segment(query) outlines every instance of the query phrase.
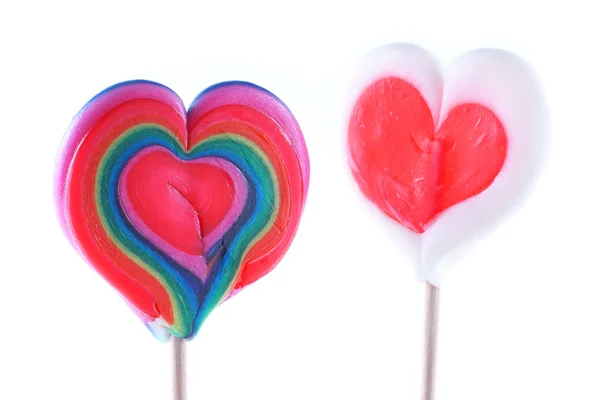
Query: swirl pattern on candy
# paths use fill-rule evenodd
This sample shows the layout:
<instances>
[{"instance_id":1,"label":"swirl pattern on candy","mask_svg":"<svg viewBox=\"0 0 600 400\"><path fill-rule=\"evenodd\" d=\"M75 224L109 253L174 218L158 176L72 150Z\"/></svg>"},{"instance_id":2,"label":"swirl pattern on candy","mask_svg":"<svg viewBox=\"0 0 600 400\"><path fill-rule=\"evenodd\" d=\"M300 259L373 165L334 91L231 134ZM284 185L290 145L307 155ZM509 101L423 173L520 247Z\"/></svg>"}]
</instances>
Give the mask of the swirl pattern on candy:
<instances>
[{"instance_id":1,"label":"swirl pattern on candy","mask_svg":"<svg viewBox=\"0 0 600 400\"><path fill-rule=\"evenodd\" d=\"M208 88L195 99L187 112L180 98L167 87L148 81L129 81L110 87L93 98L76 116L66 135L58 157L55 184L55 200L62 228L72 244L95 269L116 288L158 339L165 340L170 336L192 339L208 315L219 304L272 270L290 246L298 227L309 185L309 159L301 130L288 108L274 94L247 82L225 82Z\"/></svg>"}]
</instances>

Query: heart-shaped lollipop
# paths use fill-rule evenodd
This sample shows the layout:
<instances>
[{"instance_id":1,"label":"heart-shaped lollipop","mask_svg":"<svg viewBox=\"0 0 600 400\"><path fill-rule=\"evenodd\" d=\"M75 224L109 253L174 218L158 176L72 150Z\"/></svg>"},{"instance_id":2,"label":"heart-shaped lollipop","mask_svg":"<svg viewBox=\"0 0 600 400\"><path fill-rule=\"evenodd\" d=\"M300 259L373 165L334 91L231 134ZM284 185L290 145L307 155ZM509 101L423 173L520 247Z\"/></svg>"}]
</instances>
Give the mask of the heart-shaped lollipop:
<instances>
[{"instance_id":1,"label":"heart-shaped lollipop","mask_svg":"<svg viewBox=\"0 0 600 400\"><path fill-rule=\"evenodd\" d=\"M427 304L423 400L433 400L439 288L443 271L464 246L493 226L524 198L540 169L545 142L546 115L541 93L534 78L522 61L509 53L497 50L480 50L465 54L454 63L443 81L432 57L419 47L402 44L380 48L366 57L359 72L356 88L346 122L350 168L361 192L394 223L386 226L399 227L396 238L413 259L419 277L427 282Z\"/></svg>"},{"instance_id":2,"label":"heart-shaped lollipop","mask_svg":"<svg viewBox=\"0 0 600 400\"><path fill-rule=\"evenodd\" d=\"M393 45L378 50L367 56L361 66L347 123L349 160L353 175L362 193L383 212L402 226L398 240L406 240L405 250L413 253L419 277L435 285L440 285L443 270L465 245L492 227L524 197L540 170L546 141L544 104L535 80L524 63L515 56L500 50L480 50L465 54L453 63L443 81L432 57L423 50L411 45Z\"/></svg>"},{"instance_id":3,"label":"heart-shaped lollipop","mask_svg":"<svg viewBox=\"0 0 600 400\"><path fill-rule=\"evenodd\" d=\"M210 87L196 98L187 112L180 98L168 88L149 81L130 81L108 88L89 102L75 118L65 137L58 159L55 185L56 205L63 230L73 244L96 270L116 288L158 338L192 338L210 312L223 301L270 271L283 257L296 233L305 202L309 180L309 160L302 133L292 114L278 98L260 87L244 82L227 82Z\"/></svg>"}]
</instances>

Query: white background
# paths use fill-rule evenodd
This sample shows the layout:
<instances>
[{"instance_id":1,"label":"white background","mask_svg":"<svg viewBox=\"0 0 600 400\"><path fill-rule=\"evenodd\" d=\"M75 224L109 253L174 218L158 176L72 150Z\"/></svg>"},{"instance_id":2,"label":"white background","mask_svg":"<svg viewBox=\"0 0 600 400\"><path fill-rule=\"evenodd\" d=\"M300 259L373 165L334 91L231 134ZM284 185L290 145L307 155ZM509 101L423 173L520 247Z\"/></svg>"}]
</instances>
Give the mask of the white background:
<instances>
[{"instance_id":1,"label":"white background","mask_svg":"<svg viewBox=\"0 0 600 400\"><path fill-rule=\"evenodd\" d=\"M424 287L415 281L411 267L371 214L365 213L349 179L340 142L338 104L341 71L370 49L393 42L413 42L430 50L444 65L463 52L480 47L500 47L526 58L538 72L552 113L553 139L549 165L530 202L451 271L441 293L441 307L437 399L600 399L600 312L598 247L600 147L598 124L600 54L597 43L600 33L594 1L553 2L519 0L359 1L274 1L118 2L2 1L0 7L0 183L0 247L2 254L0 281L0 399L168 399L171 395L170 347L157 342L104 281L73 252L59 230L51 199L51 177L56 148L71 118L89 98L112 83L135 78L151 79L170 86L188 103L207 85L230 79L250 80L271 90L289 105L303 128L311 156L313 176L306 211L298 236L283 262L268 276L216 310L189 347L189 399L416 399L420 397L424 299Z\"/></svg>"}]
</instances>

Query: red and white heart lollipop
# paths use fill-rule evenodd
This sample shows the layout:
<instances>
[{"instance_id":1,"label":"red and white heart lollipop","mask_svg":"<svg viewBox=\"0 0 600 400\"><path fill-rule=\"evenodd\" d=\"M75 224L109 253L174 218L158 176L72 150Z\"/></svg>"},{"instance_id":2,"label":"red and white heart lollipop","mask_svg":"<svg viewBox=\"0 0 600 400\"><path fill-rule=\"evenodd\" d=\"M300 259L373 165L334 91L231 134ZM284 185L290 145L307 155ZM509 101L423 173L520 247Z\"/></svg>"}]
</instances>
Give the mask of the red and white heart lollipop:
<instances>
[{"instance_id":1,"label":"red and white heart lollipop","mask_svg":"<svg viewBox=\"0 0 600 400\"><path fill-rule=\"evenodd\" d=\"M393 227L397 239L411 257L419 278L427 282L427 306L425 356L424 400L433 399L438 290L445 270L469 244L495 226L526 197L543 164L546 141L546 113L541 91L525 63L515 56L501 50L478 50L463 55L454 62L443 79L432 56L416 46L400 44L378 49L365 58L359 72L346 121L349 162L353 176L362 194L386 216L388 227Z\"/></svg>"},{"instance_id":2,"label":"red and white heart lollipop","mask_svg":"<svg viewBox=\"0 0 600 400\"><path fill-rule=\"evenodd\" d=\"M444 271L469 244L494 226L524 199L541 169L547 140L545 110L540 89L526 64L516 56L500 50L477 50L463 55L454 62L443 79L433 58L425 51L412 45L401 44L384 47L369 54L361 65L347 120L349 162L354 177L362 193L388 217L395 221L398 238L412 257L420 279L439 286Z\"/></svg>"}]
</instances>

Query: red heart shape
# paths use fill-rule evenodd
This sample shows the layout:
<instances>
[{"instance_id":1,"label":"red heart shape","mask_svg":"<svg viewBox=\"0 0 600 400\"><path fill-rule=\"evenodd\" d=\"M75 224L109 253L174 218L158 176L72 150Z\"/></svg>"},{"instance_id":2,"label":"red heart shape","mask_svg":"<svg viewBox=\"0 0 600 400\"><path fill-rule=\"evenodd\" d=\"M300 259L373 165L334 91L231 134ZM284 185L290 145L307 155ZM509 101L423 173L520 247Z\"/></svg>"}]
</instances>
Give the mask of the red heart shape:
<instances>
[{"instance_id":1,"label":"red heart shape","mask_svg":"<svg viewBox=\"0 0 600 400\"><path fill-rule=\"evenodd\" d=\"M146 149L131 160L125 168L120 184L120 196L126 215L139 232L159 248L176 259L181 265L186 267L202 279L206 279L209 271L204 258L206 248L210 248L215 242L230 227L240 214L247 195L247 189L234 183L244 179L239 170L222 159L206 158L190 161L184 161L169 152L164 148L156 146Z\"/></svg>"},{"instance_id":2,"label":"red heart shape","mask_svg":"<svg viewBox=\"0 0 600 400\"><path fill-rule=\"evenodd\" d=\"M451 109L437 129L430 108L421 93L406 80L396 77L385 77L373 82L362 92L352 111L348 133L349 155L352 172L362 192L384 212L408 228L418 233L423 233L439 214L450 207L480 193L490 186L502 168L507 154L508 140L503 124L489 108L477 103L460 104Z\"/></svg>"}]
</instances>

